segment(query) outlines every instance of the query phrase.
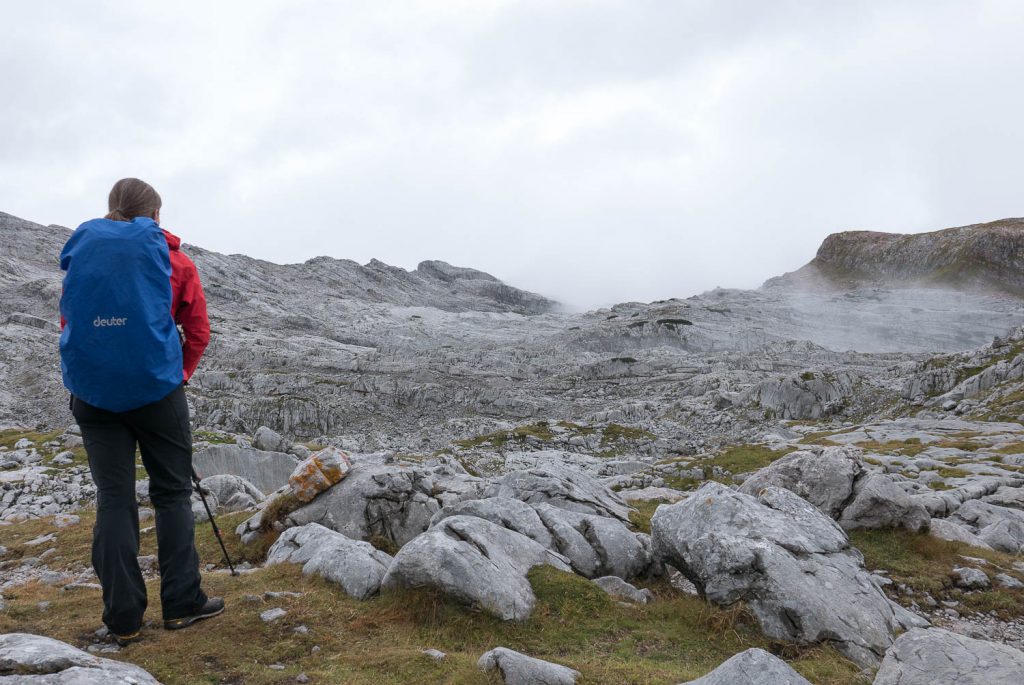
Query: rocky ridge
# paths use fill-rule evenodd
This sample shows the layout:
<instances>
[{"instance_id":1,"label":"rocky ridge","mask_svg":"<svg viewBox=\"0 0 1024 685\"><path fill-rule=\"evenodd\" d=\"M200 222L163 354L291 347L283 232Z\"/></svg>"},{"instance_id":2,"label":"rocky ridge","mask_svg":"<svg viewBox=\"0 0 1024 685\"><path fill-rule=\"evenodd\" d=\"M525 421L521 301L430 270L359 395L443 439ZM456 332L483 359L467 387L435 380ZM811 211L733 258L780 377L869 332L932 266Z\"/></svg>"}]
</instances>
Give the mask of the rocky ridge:
<instances>
[{"instance_id":1,"label":"rocky ridge","mask_svg":"<svg viewBox=\"0 0 1024 685\"><path fill-rule=\"evenodd\" d=\"M259 625L310 634L290 600L310 614L337 603L352 618L363 604L427 603L461 623L482 611L497 623L473 623L482 632L509 622L527 631L566 611L577 624L606 614L638 635L662 611L698 601L702 612L733 612L734 632L745 636L719 667L677 674L701 682L742 682L756 669L765 682L799 682L822 666L810 654L842 654L820 682L910 683L924 670L934 685L978 676L985 682L1012 682L1024 658L1024 424L1024 330L1014 295L918 286L809 293L777 281L758 291L715 291L687 300L622 305L586 314L526 313L527 294L512 298L487 275L430 262L412 275L368 264L382 274L370 298L347 288L367 274L347 272L334 297L322 285L331 260L294 269L258 263L259 283L243 278L250 261L194 250L208 283L218 336L189 395L196 424L196 462L212 505L236 529L230 544L247 555L239 584L286 578L294 587L260 592L240 612ZM98 589L86 562L67 547L89 518L94 494L76 428L47 422L47 402L9 384L1 406L24 427L0 432L0 530L11 543L0 547L0 623L19 634L23 617L42 627L49 603L63 604ZM44 386L55 333L27 294L31 282L47 293L46 245L20 245L41 228L0 215L18 239L2 294L15 310L0 328L5 380L16 371ZM512 630L473 653L472 662L505 682L569 682L611 672L562 642L557 661L542 638L503 646L518 633ZM446 303L409 306L423 292L422 279L457 285ZM613 671L623 681L670 682L643 654L666 637L637 650L644 675ZM120 659L132 657L81 633L78 645ZM144 537L152 535L146 483L137 488ZM252 682L270 682L291 663L273 662ZM430 648L416 656L445 669L446 654ZM220 583L221 563L207 556L207 582ZM31 650L18 647L5 668L21 668ZM364 617L343 624L356 632L375 622ZM465 644L436 644L467 658ZM320 661L291 655L297 669ZM304 592L330 599L302 605ZM24 677L62 678L55 670ZM150 578L154 560L139 559ZM253 327L254 312L270 325Z\"/></svg>"}]
</instances>

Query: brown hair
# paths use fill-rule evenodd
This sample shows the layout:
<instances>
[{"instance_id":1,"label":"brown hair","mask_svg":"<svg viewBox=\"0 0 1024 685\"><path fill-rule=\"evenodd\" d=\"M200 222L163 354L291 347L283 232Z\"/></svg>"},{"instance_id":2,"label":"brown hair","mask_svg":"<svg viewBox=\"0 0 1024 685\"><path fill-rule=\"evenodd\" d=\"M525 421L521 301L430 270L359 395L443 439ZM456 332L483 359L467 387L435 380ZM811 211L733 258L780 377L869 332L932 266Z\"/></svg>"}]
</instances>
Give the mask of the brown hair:
<instances>
[{"instance_id":1,"label":"brown hair","mask_svg":"<svg viewBox=\"0 0 1024 685\"><path fill-rule=\"evenodd\" d=\"M142 216L153 218L162 205L161 197L152 186L137 178L123 178L115 183L108 197L108 213L105 218L116 221L131 221L134 217Z\"/></svg>"}]
</instances>

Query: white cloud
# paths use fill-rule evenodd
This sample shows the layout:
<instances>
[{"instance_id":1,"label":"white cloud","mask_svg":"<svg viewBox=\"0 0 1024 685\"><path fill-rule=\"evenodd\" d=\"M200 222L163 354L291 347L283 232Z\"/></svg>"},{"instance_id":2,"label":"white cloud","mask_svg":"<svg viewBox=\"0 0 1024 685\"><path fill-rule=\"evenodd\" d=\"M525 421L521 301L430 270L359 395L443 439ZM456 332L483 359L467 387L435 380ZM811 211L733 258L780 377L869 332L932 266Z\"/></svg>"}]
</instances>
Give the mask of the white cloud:
<instances>
[{"instance_id":1,"label":"white cloud","mask_svg":"<svg viewBox=\"0 0 1024 685\"><path fill-rule=\"evenodd\" d=\"M19 3L0 9L0 210L45 223L72 225L100 213L111 182L126 174L147 178L165 195L164 224L197 245L279 261L297 261L321 254L366 261L373 257L409 268L428 257L488 270L511 282L579 305L683 296L717 285L750 286L809 260L824 234L848 228L914 231L1022 214L1017 167L1024 151L1021 129L1024 7L1015 1L784 3L648 0L338 3L299 2L135 3Z\"/></svg>"}]
</instances>

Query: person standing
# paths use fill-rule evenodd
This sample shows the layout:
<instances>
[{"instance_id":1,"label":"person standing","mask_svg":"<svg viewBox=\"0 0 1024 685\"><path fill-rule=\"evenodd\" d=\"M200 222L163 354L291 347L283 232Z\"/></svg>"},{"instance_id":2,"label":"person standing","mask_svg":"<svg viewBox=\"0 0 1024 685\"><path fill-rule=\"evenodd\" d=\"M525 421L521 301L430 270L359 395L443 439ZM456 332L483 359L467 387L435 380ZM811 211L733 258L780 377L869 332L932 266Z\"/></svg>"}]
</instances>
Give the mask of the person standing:
<instances>
[{"instance_id":1,"label":"person standing","mask_svg":"<svg viewBox=\"0 0 1024 685\"><path fill-rule=\"evenodd\" d=\"M189 411L184 390L208 343L210 330L203 291L195 265L180 249L180 239L159 227L162 199L149 183L127 177L115 183L108 197L108 215L79 225L60 254L60 266L65 273L61 303L61 367L64 384L71 394L71 410L80 428L97 494L97 514L93 533L92 562L102 587L104 624L120 645L139 639L147 602L146 586L137 560L139 548L139 524L136 494L136 447L150 480L149 492L155 512L163 621L166 629L183 628L224 611L223 599L207 597L202 589L191 504L192 446Z\"/></svg>"}]
</instances>

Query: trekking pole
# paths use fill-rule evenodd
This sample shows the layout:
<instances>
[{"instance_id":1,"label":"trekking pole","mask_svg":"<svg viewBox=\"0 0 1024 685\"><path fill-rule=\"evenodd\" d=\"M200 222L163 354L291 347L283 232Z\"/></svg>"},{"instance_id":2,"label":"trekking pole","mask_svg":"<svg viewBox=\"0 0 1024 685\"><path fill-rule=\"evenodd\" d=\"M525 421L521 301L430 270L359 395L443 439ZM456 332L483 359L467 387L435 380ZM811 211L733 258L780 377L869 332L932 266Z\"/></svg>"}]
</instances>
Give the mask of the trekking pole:
<instances>
[{"instance_id":1,"label":"trekking pole","mask_svg":"<svg viewBox=\"0 0 1024 685\"><path fill-rule=\"evenodd\" d=\"M199 494L213 529L215 536L219 543L232 576L237 576L238 572L234 568L219 529L200 485L200 479L193 466L192 471L192 477L195 487Z\"/></svg>"}]
</instances>

